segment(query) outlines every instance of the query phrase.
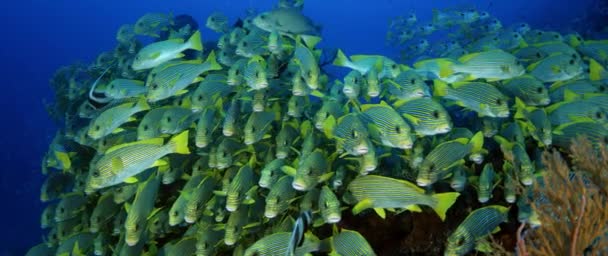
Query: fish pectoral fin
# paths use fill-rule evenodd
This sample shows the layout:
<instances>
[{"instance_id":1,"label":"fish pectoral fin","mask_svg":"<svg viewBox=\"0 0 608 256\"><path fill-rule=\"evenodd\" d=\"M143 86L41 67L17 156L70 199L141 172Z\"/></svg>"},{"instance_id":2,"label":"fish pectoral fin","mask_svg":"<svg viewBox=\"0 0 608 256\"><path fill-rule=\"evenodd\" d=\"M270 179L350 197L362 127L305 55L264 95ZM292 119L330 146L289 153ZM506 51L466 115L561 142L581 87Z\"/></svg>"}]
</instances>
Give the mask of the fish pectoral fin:
<instances>
[{"instance_id":1,"label":"fish pectoral fin","mask_svg":"<svg viewBox=\"0 0 608 256\"><path fill-rule=\"evenodd\" d=\"M117 134L122 132L125 131L123 128L118 128L114 130L113 129L112 134Z\"/></svg>"},{"instance_id":2,"label":"fish pectoral fin","mask_svg":"<svg viewBox=\"0 0 608 256\"><path fill-rule=\"evenodd\" d=\"M422 210L418 205L412 204L413 205L409 205L405 207L408 210L414 212L422 212Z\"/></svg>"},{"instance_id":3,"label":"fish pectoral fin","mask_svg":"<svg viewBox=\"0 0 608 256\"><path fill-rule=\"evenodd\" d=\"M479 239L481 240L477 240L476 243L475 250L479 251L480 252L490 253L493 251L492 247L489 242L485 239Z\"/></svg>"},{"instance_id":4,"label":"fish pectoral fin","mask_svg":"<svg viewBox=\"0 0 608 256\"><path fill-rule=\"evenodd\" d=\"M124 182L130 184L137 183L139 181L136 177L132 176L133 177L129 177L124 180Z\"/></svg>"},{"instance_id":5,"label":"fish pectoral fin","mask_svg":"<svg viewBox=\"0 0 608 256\"><path fill-rule=\"evenodd\" d=\"M177 96L185 94L189 92L190 91L183 89L185 90L180 90L175 93L175 96Z\"/></svg>"},{"instance_id":6,"label":"fish pectoral fin","mask_svg":"<svg viewBox=\"0 0 608 256\"><path fill-rule=\"evenodd\" d=\"M330 173L326 173L318 177L318 182L321 183L330 179L334 174L334 172L328 172Z\"/></svg>"},{"instance_id":7,"label":"fish pectoral fin","mask_svg":"<svg viewBox=\"0 0 608 256\"><path fill-rule=\"evenodd\" d=\"M122 161L121 157L117 156L117 157L112 158L111 162L112 166L112 169L116 171L117 170L122 170L124 167L123 161Z\"/></svg>"},{"instance_id":8,"label":"fish pectoral fin","mask_svg":"<svg viewBox=\"0 0 608 256\"><path fill-rule=\"evenodd\" d=\"M150 56L150 58L154 59L158 58L161 54L160 52L154 52L156 53L152 53Z\"/></svg>"},{"instance_id":9,"label":"fish pectoral fin","mask_svg":"<svg viewBox=\"0 0 608 256\"><path fill-rule=\"evenodd\" d=\"M166 160L162 159L159 159L155 161L150 167L155 167L168 165L169 164Z\"/></svg>"},{"instance_id":10,"label":"fish pectoral fin","mask_svg":"<svg viewBox=\"0 0 608 256\"><path fill-rule=\"evenodd\" d=\"M364 210L372 207L373 205L373 201L370 199L364 199L360 201L352 208L352 211L353 215L357 215L359 213Z\"/></svg>"},{"instance_id":11,"label":"fish pectoral fin","mask_svg":"<svg viewBox=\"0 0 608 256\"><path fill-rule=\"evenodd\" d=\"M498 226L492 231L492 235L493 234L497 233L501 231L500 226Z\"/></svg>"},{"instance_id":12,"label":"fish pectoral fin","mask_svg":"<svg viewBox=\"0 0 608 256\"><path fill-rule=\"evenodd\" d=\"M373 208L377 215L383 219L387 218L386 217L386 213L384 209L382 208Z\"/></svg>"}]
</instances>

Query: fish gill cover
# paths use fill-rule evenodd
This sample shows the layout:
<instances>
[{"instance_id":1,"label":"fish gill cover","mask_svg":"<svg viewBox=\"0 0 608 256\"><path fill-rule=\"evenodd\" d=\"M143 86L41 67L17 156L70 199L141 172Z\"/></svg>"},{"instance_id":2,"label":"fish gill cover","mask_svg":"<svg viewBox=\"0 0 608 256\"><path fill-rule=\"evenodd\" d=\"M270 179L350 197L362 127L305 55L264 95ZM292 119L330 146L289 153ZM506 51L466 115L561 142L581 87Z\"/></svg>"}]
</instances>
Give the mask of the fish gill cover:
<instances>
[{"instance_id":1,"label":"fish gill cover","mask_svg":"<svg viewBox=\"0 0 608 256\"><path fill-rule=\"evenodd\" d=\"M27 255L382 255L465 255L475 251L488 254L601 254L607 251L605 233L608 214L601 207L607 198L605 178L608 136L608 71L608 41L588 35L542 30L524 23L504 24L489 12L468 8L435 9L431 20L420 20L413 12L390 20L386 43L402 50L401 56L365 55L320 47L323 28L302 13L303 1L280 1L273 9L248 13L234 22L220 12L213 12L202 24L220 35L217 42L203 42L199 25L185 14L149 13L117 30L115 49L100 53L94 63L69 65L58 69L51 81L57 101L48 105L49 115L62 124L42 161L42 172L46 177L39 199L47 204L41 215L41 227L47 231L43 242L32 247ZM568 245L551 248L549 242ZM340 66L343 76L332 73Z\"/></svg>"}]
</instances>

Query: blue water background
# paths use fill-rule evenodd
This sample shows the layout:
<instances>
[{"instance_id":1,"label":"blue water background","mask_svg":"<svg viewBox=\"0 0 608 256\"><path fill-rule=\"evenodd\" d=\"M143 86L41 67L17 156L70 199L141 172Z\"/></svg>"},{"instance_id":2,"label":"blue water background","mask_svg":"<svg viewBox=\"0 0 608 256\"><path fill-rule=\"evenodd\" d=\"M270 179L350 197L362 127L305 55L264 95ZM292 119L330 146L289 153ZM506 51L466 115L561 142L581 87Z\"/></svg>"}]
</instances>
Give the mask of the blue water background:
<instances>
[{"instance_id":1,"label":"blue water background","mask_svg":"<svg viewBox=\"0 0 608 256\"><path fill-rule=\"evenodd\" d=\"M156 0L138 1L92 0L78 1L22 0L4 2L0 17L1 32L0 41L0 57L1 63L0 82L0 206L0 255L23 255L29 247L39 242L44 232L39 226L39 217L44 205L39 200L39 190L44 178L40 173L40 161L56 130L56 126L47 115L42 103L43 99L52 100L53 94L48 83L56 68L79 61L90 64L100 52L113 49L116 45L115 34L120 25L134 22L142 15L148 12L172 12L176 15L189 13L197 20L202 30L204 40L215 40L219 35L203 27L207 16L214 11L222 11L234 21L239 16L244 16L246 8L254 8L261 11L270 9L276 1L204 1L200 0L178 1ZM515 22L526 21L534 28L567 31L573 20L587 12L592 0L566 1L536 1L528 0L498 1L442 1L438 0L414 1L381 0L367 1L335 0L306 0L304 13L323 26L323 47L340 47L348 54L383 54L395 57L399 55L397 49L385 46L385 36L389 17L416 12L420 21L430 21L432 9L457 6L470 7L488 11L506 25Z\"/></svg>"}]
</instances>

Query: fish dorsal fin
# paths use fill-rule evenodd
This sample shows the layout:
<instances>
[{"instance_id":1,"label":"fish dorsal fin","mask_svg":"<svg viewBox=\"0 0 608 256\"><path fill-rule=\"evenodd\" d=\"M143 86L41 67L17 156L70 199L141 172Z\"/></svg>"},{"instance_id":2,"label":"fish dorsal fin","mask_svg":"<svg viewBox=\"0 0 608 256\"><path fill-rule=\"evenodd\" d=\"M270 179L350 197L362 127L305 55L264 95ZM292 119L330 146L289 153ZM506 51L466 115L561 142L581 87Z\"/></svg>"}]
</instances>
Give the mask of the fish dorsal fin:
<instances>
[{"instance_id":1,"label":"fish dorsal fin","mask_svg":"<svg viewBox=\"0 0 608 256\"><path fill-rule=\"evenodd\" d=\"M478 56L483 52L475 52L477 53L472 53L464 55L459 58L458 59L459 62L464 63L465 63Z\"/></svg>"},{"instance_id":2,"label":"fish dorsal fin","mask_svg":"<svg viewBox=\"0 0 608 256\"><path fill-rule=\"evenodd\" d=\"M544 60L539 60L541 61L538 61L529 65L527 68L527 71L532 71Z\"/></svg>"},{"instance_id":3,"label":"fish dorsal fin","mask_svg":"<svg viewBox=\"0 0 608 256\"><path fill-rule=\"evenodd\" d=\"M135 145L163 145L164 141L162 138L153 138L149 139L133 142L126 143L114 146L108 149L105 153L106 154L110 153L119 149Z\"/></svg>"},{"instance_id":4,"label":"fish dorsal fin","mask_svg":"<svg viewBox=\"0 0 608 256\"><path fill-rule=\"evenodd\" d=\"M315 47L322 39L321 37L310 35L301 35L299 36L306 46L310 49L314 49Z\"/></svg>"}]
</instances>

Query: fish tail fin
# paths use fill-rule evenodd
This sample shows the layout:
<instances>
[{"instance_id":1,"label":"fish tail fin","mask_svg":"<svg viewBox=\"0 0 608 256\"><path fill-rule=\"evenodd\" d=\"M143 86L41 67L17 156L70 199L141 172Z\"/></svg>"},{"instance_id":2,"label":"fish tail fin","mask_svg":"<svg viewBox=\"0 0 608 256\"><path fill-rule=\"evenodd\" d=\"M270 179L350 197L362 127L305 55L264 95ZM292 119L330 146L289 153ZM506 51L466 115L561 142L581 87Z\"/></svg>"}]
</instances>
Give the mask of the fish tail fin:
<instances>
[{"instance_id":1,"label":"fish tail fin","mask_svg":"<svg viewBox=\"0 0 608 256\"><path fill-rule=\"evenodd\" d=\"M218 63L216 59L216 55L214 51L211 51L211 52L208 56L205 62L209 64L210 70L221 70L222 68L222 66Z\"/></svg>"},{"instance_id":2,"label":"fish tail fin","mask_svg":"<svg viewBox=\"0 0 608 256\"><path fill-rule=\"evenodd\" d=\"M345 67L348 67L350 62L346 56L342 51L341 49L338 49L336 56L333 62L333 65Z\"/></svg>"},{"instance_id":3,"label":"fish tail fin","mask_svg":"<svg viewBox=\"0 0 608 256\"><path fill-rule=\"evenodd\" d=\"M440 79L435 79L434 81L433 92L433 96L446 96L448 93L449 88L448 84L443 81L439 80Z\"/></svg>"},{"instance_id":4,"label":"fish tail fin","mask_svg":"<svg viewBox=\"0 0 608 256\"><path fill-rule=\"evenodd\" d=\"M446 213L449 208L454 204L458 197L459 197L460 193L456 192L448 192L446 193L441 193L433 195L433 197L437 199L437 205L433 208L442 221L444 221L446 217Z\"/></svg>"},{"instance_id":5,"label":"fish tail fin","mask_svg":"<svg viewBox=\"0 0 608 256\"><path fill-rule=\"evenodd\" d=\"M590 59L589 68L590 71L589 76L590 80L593 81L601 80L602 77L601 77L603 73L606 73L605 69L595 60L594 59Z\"/></svg>"},{"instance_id":6,"label":"fish tail fin","mask_svg":"<svg viewBox=\"0 0 608 256\"><path fill-rule=\"evenodd\" d=\"M188 41L189 48L192 49L199 51L201 51L203 50L203 46L201 40L201 35L200 31L197 30L190 38Z\"/></svg>"},{"instance_id":7,"label":"fish tail fin","mask_svg":"<svg viewBox=\"0 0 608 256\"><path fill-rule=\"evenodd\" d=\"M56 151L55 154L58 160L62 163L62 168L63 166L64 170L67 170L71 168L71 161L69 156L67 153L63 152Z\"/></svg>"},{"instance_id":8,"label":"fish tail fin","mask_svg":"<svg viewBox=\"0 0 608 256\"><path fill-rule=\"evenodd\" d=\"M454 63L446 59L438 59L437 62L437 64L439 68L439 76L442 77L446 77L454 73L455 72L453 68Z\"/></svg>"},{"instance_id":9,"label":"fish tail fin","mask_svg":"<svg viewBox=\"0 0 608 256\"><path fill-rule=\"evenodd\" d=\"M136 108L142 111L149 110L150 108L149 104L148 104L146 99L145 97L141 97L138 101L135 106Z\"/></svg>"},{"instance_id":10,"label":"fish tail fin","mask_svg":"<svg viewBox=\"0 0 608 256\"><path fill-rule=\"evenodd\" d=\"M190 151L188 147L189 131L190 130L187 130L173 137L168 144L172 147L172 151L173 153L184 154L190 154Z\"/></svg>"},{"instance_id":11,"label":"fish tail fin","mask_svg":"<svg viewBox=\"0 0 608 256\"><path fill-rule=\"evenodd\" d=\"M472 150L471 152L475 153L480 152L482 151L484 140L484 136L482 131L479 131L470 139L469 144L473 145L472 146Z\"/></svg>"}]
</instances>

